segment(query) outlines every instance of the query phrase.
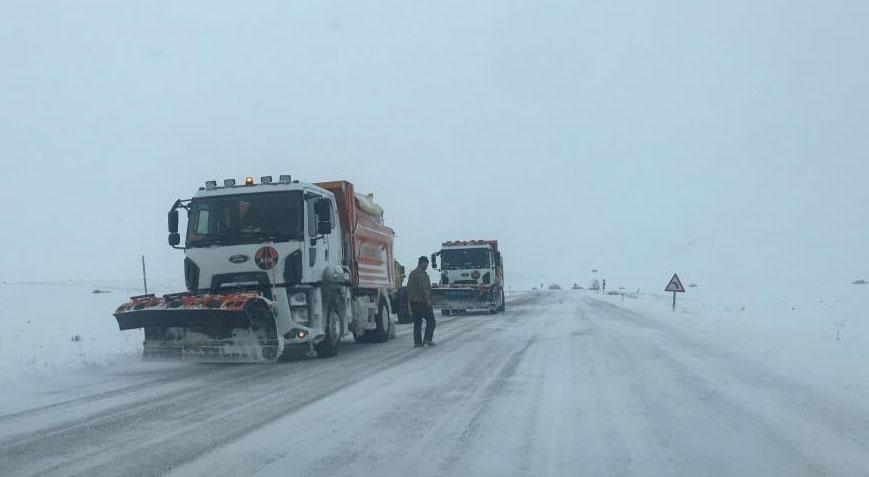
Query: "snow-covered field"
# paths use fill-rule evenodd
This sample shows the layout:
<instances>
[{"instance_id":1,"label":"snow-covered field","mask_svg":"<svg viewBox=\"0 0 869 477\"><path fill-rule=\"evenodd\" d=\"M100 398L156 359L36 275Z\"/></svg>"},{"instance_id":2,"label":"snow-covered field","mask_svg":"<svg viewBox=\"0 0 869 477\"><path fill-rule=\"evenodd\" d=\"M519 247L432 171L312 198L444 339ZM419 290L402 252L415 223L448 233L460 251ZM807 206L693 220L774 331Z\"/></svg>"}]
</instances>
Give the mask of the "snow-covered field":
<instances>
[{"instance_id":1,"label":"snow-covered field","mask_svg":"<svg viewBox=\"0 0 869 477\"><path fill-rule=\"evenodd\" d=\"M144 293L133 281L104 280L89 282L17 283L0 283L0 302L5 304L0 314L0 385L23 378L46 376L83 368L101 366L120 361L139 360L143 336L140 330L121 333L111 313L130 296ZM168 290L167 285L157 284L158 291ZM96 289L105 293L92 293Z\"/></svg>"},{"instance_id":2,"label":"snow-covered field","mask_svg":"<svg viewBox=\"0 0 869 477\"><path fill-rule=\"evenodd\" d=\"M75 317L45 336L70 363L35 350L39 332L22 332L19 322L4 316L26 340L16 351L2 350L5 385L0 388L0 468L8 475L447 475L865 475L869 465L869 363L865 351L869 337L864 311L869 309L869 287L842 288L839 293L828 292L825 299L735 301L691 289L673 314L667 295L612 296L577 290L511 293L507 314L439 317L435 349L412 350L409 325L400 325L397 339L385 344L357 345L347 340L336 358L267 365L206 365L186 363L142 363L135 357L141 337L118 332L110 312L128 291L93 296L87 286L6 285L8 297L63 298L84 308L66 314ZM93 342L81 351L75 347L90 336ZM17 355L29 351L29 363ZM22 362L25 368L7 374ZM68 338L78 332L80 343Z\"/></svg>"},{"instance_id":3,"label":"snow-covered field","mask_svg":"<svg viewBox=\"0 0 869 477\"><path fill-rule=\"evenodd\" d=\"M839 287L805 293L780 293L771 299L761 290L753 297L730 297L692 288L677 297L677 312L672 312L672 294L665 293L618 296L595 294L591 295L637 312L649 315L745 352L770 365L775 365L783 372L802 375L805 380L812 376L819 382L832 382L842 388L869 392L869 285L844 285Z\"/></svg>"}]
</instances>

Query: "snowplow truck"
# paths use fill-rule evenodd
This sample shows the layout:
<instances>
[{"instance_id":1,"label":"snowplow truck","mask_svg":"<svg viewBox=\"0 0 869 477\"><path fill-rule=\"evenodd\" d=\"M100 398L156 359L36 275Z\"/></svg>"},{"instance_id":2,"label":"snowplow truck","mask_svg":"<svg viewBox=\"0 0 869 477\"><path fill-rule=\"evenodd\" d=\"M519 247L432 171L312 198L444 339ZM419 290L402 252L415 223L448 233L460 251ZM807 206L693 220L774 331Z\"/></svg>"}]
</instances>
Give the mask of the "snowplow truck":
<instances>
[{"instance_id":1,"label":"snowplow truck","mask_svg":"<svg viewBox=\"0 0 869 477\"><path fill-rule=\"evenodd\" d=\"M449 241L442 243L441 250L431 255L431 266L440 272L440 282L432 287L434 308L439 308L444 315L466 311L487 311L494 314L505 310L505 301L502 257L496 240L471 240L469 241ZM441 260L438 268L438 256Z\"/></svg>"},{"instance_id":2,"label":"snowplow truck","mask_svg":"<svg viewBox=\"0 0 869 477\"><path fill-rule=\"evenodd\" d=\"M394 335L393 305L396 301L400 266L394 260L393 247L394 231L383 224L383 209L373 201L373 196L357 194L349 181L305 183L284 175L274 182L268 175L256 183L248 176L241 185L229 178L220 186L210 180L189 200L176 200L168 215L169 245L184 252L185 292L162 295L140 295L118 307L114 315L121 330L144 329L144 358L149 359L173 359L215 362L267 362L294 356L327 357L337 354L342 337L351 332L357 341L384 342ZM186 240L182 247L178 228L180 208L187 212Z\"/></svg>"}]
</instances>

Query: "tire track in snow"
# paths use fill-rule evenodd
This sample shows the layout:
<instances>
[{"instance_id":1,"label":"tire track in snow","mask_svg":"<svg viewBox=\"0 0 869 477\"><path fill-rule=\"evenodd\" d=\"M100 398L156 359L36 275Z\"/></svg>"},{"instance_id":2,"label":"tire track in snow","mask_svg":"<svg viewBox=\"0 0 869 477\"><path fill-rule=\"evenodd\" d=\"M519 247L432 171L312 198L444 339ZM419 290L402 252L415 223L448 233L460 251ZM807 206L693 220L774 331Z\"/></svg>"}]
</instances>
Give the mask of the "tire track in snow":
<instances>
[{"instance_id":1,"label":"tire track in snow","mask_svg":"<svg viewBox=\"0 0 869 477\"><path fill-rule=\"evenodd\" d=\"M538 310L534 308L516 308L504 315L490 315L486 314L466 315L476 323L473 329L453 336L448 339L436 339L437 349L431 352L443 357L445 350L474 350L475 359L460 362L463 366L454 372L452 379L445 380L441 375L440 385L416 380L415 376L426 376L443 366L442 362L429 360L411 376L405 375L398 381L391 381L387 386L397 386L400 381L412 381L416 391L406 399L389 409L371 409L371 412L382 413L369 428L381 429L408 434L407 440L413 441L413 447L405 450L397 462L383 463L392 467L404 468L399 474L420 475L421 470L416 464L432 459L423 449L448 447L450 443L442 440L455 432L455 428L462 423L467 412L464 408L468 401L476 402L480 386L491 379L491 372L504 365L504 354L515 346L520 346L522 342L513 342L511 346L503 347L503 340L491 339L507 329L499 326L503 321L520 319ZM349 436L335 443L336 451L327 453L312 463L308 473L315 475L358 474L358 458L365 457L366 463L376 467L377 463L366 448L358 449L358 437ZM245 471L251 470L255 472L274 461L286 458L285 453L264 461L261 466L246 465ZM529 301L537 302L546 297L536 296ZM452 416L448 421L442 421L441 416ZM397 430L396 426L409 426ZM404 416L410 416L409 422Z\"/></svg>"},{"instance_id":2,"label":"tire track in snow","mask_svg":"<svg viewBox=\"0 0 869 477\"><path fill-rule=\"evenodd\" d=\"M483 425L484 420L494 401L504 393L509 384L509 380L514 374L526 352L536 341L536 336L531 336L522 346L510 353L504 364L496 374L492 381L487 384L476 398L476 410L464 426L464 430L458 437L449 454L448 458L442 460L437 468L446 475L453 474L457 462L474 441L473 440Z\"/></svg>"},{"instance_id":3,"label":"tire track in snow","mask_svg":"<svg viewBox=\"0 0 869 477\"><path fill-rule=\"evenodd\" d=\"M144 383L95 395L93 400L81 398L5 416L0 431L19 420L59 409L66 411L72 419L28 432L1 432L5 437L0 440L0 467L10 472L40 474L50 473L75 474L162 473L236 439L279 417L295 412L357 382L414 357L410 345L397 341L376 345L342 346L342 353L334 359L272 365L195 365L161 384ZM466 328L478 328L498 316L460 316L439 320L438 337L442 344L466 333ZM517 307L513 314L522 313L522 305L531 305L541 297L533 294L507 303ZM189 385L186 381L195 370L214 366L214 370L195 377L202 382ZM140 399L113 406L119 397L131 395ZM174 382L182 383L183 388L163 390L158 389ZM410 336L411 329L398 331L400 337ZM376 365L359 357L376 358ZM144 398L138 395L144 391L149 395Z\"/></svg>"}]
</instances>

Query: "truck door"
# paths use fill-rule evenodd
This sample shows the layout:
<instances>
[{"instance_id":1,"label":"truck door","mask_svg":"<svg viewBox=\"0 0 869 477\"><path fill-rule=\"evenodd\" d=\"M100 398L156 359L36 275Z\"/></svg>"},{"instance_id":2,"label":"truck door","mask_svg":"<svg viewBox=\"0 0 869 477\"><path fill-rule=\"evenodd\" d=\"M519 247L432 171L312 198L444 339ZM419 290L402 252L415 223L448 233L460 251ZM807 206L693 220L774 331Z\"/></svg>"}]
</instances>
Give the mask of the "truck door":
<instances>
[{"instance_id":1,"label":"truck door","mask_svg":"<svg viewBox=\"0 0 869 477\"><path fill-rule=\"evenodd\" d=\"M310 282L318 282L322 275L322 262L324 261L322 249L322 241L317 231L317 224L316 207L321 195L310 192L305 193L306 205L306 241L304 249L304 258L305 266L310 278Z\"/></svg>"},{"instance_id":2,"label":"truck door","mask_svg":"<svg viewBox=\"0 0 869 477\"><path fill-rule=\"evenodd\" d=\"M322 279L324 271L330 260L335 259L329 255L338 252L331 250L332 232L335 228L335 218L333 214L332 199L313 192L307 192L306 196L306 241L303 259L310 274L311 281L315 282ZM328 220L332 225L331 230L324 230L319 224Z\"/></svg>"}]
</instances>

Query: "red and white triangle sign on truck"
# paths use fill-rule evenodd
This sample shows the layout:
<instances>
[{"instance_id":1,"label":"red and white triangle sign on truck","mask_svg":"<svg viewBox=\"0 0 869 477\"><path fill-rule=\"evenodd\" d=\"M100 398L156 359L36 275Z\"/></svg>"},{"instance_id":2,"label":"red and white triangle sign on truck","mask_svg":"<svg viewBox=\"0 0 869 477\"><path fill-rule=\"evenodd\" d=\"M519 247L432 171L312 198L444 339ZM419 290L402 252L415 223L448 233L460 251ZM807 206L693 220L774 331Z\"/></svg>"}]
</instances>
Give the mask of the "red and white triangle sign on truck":
<instances>
[{"instance_id":1,"label":"red and white triangle sign on truck","mask_svg":"<svg viewBox=\"0 0 869 477\"><path fill-rule=\"evenodd\" d=\"M678 276L678 274L674 274L668 285L666 287L664 291L669 292L680 292L684 293L686 291Z\"/></svg>"}]
</instances>

